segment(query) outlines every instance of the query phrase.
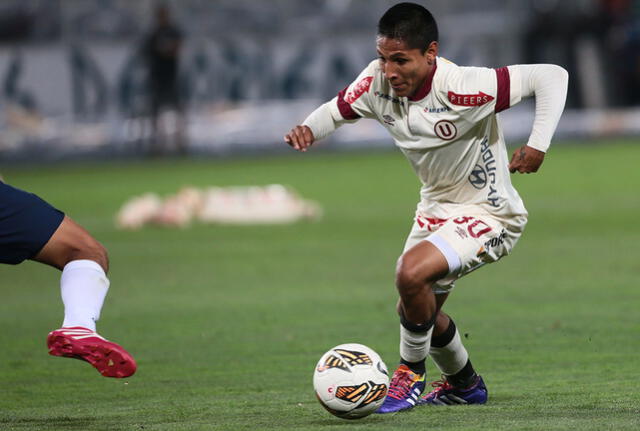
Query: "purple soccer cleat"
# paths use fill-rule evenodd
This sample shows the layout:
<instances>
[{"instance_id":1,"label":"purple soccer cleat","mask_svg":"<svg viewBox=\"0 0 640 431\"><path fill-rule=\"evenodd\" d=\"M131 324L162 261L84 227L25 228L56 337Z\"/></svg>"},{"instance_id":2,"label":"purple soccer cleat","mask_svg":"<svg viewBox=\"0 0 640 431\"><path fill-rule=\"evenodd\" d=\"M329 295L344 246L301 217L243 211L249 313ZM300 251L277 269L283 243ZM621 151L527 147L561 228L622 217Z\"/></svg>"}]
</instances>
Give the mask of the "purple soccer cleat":
<instances>
[{"instance_id":1,"label":"purple soccer cleat","mask_svg":"<svg viewBox=\"0 0 640 431\"><path fill-rule=\"evenodd\" d=\"M422 397L418 402L419 405L429 404L432 405L455 405L478 404L482 404L486 403L488 396L488 391L481 376L477 376L474 384L467 388L462 389L453 387L445 378L441 381L433 382L432 385L435 389L428 394Z\"/></svg>"},{"instance_id":2,"label":"purple soccer cleat","mask_svg":"<svg viewBox=\"0 0 640 431\"><path fill-rule=\"evenodd\" d=\"M376 413L391 413L409 409L415 406L418 398L425 388L426 374L417 374L410 370L406 365L403 364L398 367L394 373L389 387L387 396L384 401L382 406L378 409Z\"/></svg>"}]
</instances>

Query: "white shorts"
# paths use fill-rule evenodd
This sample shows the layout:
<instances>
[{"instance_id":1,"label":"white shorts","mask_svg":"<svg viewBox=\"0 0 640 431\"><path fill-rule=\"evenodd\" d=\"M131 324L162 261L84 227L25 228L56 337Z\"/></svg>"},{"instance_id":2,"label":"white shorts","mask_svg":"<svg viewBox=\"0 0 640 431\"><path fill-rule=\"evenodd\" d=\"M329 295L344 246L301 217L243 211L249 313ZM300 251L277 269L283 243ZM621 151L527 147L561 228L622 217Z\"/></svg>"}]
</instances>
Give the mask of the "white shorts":
<instances>
[{"instance_id":1,"label":"white shorts","mask_svg":"<svg viewBox=\"0 0 640 431\"><path fill-rule=\"evenodd\" d=\"M403 253L424 240L431 242L442 252L449 264L449 273L433 286L434 293L438 294L450 292L456 280L488 263L492 263L509 254L520 237L526 221L525 215L513 225L507 225L490 216L484 215L470 216L472 215L440 219L417 216L411 231L406 241ZM517 230L514 225L523 227Z\"/></svg>"}]
</instances>

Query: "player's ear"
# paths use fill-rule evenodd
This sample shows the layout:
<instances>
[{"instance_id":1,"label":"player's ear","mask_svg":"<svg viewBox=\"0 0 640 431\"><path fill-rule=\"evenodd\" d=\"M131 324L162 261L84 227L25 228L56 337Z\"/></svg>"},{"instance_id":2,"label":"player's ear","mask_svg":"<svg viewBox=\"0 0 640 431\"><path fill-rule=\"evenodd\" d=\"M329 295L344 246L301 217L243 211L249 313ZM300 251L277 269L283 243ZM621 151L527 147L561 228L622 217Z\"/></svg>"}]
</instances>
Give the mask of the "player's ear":
<instances>
[{"instance_id":1,"label":"player's ear","mask_svg":"<svg viewBox=\"0 0 640 431\"><path fill-rule=\"evenodd\" d=\"M438 50L439 46L437 41L432 41L425 52L424 55L426 58L429 65L431 65L435 64L435 60L438 54Z\"/></svg>"}]
</instances>

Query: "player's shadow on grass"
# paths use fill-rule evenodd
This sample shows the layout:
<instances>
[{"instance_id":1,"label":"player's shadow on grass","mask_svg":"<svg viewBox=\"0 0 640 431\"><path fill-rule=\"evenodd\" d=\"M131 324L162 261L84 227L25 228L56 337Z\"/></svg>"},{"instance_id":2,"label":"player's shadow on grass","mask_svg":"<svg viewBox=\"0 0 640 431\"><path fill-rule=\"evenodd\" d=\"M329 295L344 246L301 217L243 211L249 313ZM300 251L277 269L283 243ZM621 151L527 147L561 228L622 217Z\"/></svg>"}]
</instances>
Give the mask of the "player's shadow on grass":
<instances>
[{"instance_id":1,"label":"player's shadow on grass","mask_svg":"<svg viewBox=\"0 0 640 431\"><path fill-rule=\"evenodd\" d=\"M0 418L0 429L4 423L4 425L8 425L16 429L35 430L81 430L83 431L89 429L96 421L96 417L80 417L58 416L60 417L36 418Z\"/></svg>"}]
</instances>

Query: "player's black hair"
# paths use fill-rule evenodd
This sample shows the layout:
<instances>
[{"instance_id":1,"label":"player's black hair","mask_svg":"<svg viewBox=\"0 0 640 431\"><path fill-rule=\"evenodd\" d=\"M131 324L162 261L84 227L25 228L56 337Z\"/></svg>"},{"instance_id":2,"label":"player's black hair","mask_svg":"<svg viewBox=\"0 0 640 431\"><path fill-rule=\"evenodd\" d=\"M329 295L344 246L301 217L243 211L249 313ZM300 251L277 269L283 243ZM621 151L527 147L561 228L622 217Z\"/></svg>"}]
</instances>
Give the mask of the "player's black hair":
<instances>
[{"instance_id":1,"label":"player's black hair","mask_svg":"<svg viewBox=\"0 0 640 431\"><path fill-rule=\"evenodd\" d=\"M424 53L431 42L438 41L438 30L436 22L431 13L425 8L418 4L407 2L403 2L395 5L386 11L384 15L380 18L378 25L377 34L386 38L403 40L406 43L409 49L419 49Z\"/></svg>"}]
</instances>

